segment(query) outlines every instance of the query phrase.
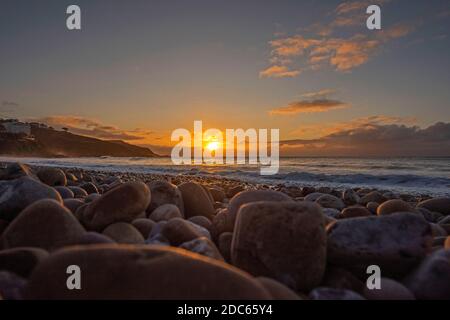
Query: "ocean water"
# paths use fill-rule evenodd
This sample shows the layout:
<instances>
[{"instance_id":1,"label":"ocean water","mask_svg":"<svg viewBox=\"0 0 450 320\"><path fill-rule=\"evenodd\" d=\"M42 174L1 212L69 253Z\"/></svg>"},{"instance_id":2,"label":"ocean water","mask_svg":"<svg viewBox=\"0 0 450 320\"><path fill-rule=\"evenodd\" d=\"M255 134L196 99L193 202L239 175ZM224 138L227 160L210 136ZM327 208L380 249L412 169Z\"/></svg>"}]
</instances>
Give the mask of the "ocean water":
<instances>
[{"instance_id":1,"label":"ocean water","mask_svg":"<svg viewBox=\"0 0 450 320\"><path fill-rule=\"evenodd\" d=\"M91 170L167 174L204 175L231 178L250 182L276 184L283 183L288 185L311 186L328 186L336 188L357 187L370 187L414 194L427 194L435 196L450 196L450 158L347 158L315 157L281 158L279 173L272 176L261 176L258 165L204 165L198 166L190 165L177 166L173 165L170 158L123 158L111 157L89 158L61 158L55 159L33 158L20 158L0 157L0 162L18 161L33 165L41 165L67 167L78 167Z\"/></svg>"}]
</instances>

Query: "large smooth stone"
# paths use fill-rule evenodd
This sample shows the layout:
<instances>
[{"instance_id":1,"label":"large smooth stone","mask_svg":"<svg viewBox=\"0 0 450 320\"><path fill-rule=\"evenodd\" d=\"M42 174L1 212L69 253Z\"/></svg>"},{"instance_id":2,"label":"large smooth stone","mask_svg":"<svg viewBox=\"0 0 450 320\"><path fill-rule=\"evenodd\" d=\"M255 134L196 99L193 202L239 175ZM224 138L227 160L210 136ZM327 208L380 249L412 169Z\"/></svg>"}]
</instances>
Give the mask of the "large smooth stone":
<instances>
[{"instance_id":1,"label":"large smooth stone","mask_svg":"<svg viewBox=\"0 0 450 320\"><path fill-rule=\"evenodd\" d=\"M53 200L44 199L34 203L21 212L17 218L9 225L2 235L1 240L3 248L26 247L36 247L51 251L69 245L77 243L77 241L85 232L85 230L69 210Z\"/></svg>"},{"instance_id":2,"label":"large smooth stone","mask_svg":"<svg viewBox=\"0 0 450 320\"><path fill-rule=\"evenodd\" d=\"M163 204L157 208L149 215L149 219L150 219L156 222L162 221L166 221L170 220L174 218L183 218L183 217L179 209L176 205L172 204Z\"/></svg>"},{"instance_id":3,"label":"large smooth stone","mask_svg":"<svg viewBox=\"0 0 450 320\"><path fill-rule=\"evenodd\" d=\"M140 215L147 208L151 198L149 189L144 183L138 182L129 182L120 185L109 191L100 198L90 203L84 210L80 218L83 224L90 230L96 230L101 231L109 225L118 222L130 222Z\"/></svg>"},{"instance_id":4,"label":"large smooth stone","mask_svg":"<svg viewBox=\"0 0 450 320\"><path fill-rule=\"evenodd\" d=\"M48 257L48 251L39 248L25 247L21 247L17 248L8 249L0 251L0 270L5 270L16 274L22 277L27 278L35 267L37 265L47 257Z\"/></svg>"},{"instance_id":5,"label":"large smooth stone","mask_svg":"<svg viewBox=\"0 0 450 320\"><path fill-rule=\"evenodd\" d=\"M110 238L118 243L129 244L144 244L144 239L141 233L132 225L128 223L119 222L110 225L104 230L102 234Z\"/></svg>"},{"instance_id":6,"label":"large smooth stone","mask_svg":"<svg viewBox=\"0 0 450 320\"><path fill-rule=\"evenodd\" d=\"M413 293L418 300L450 300L450 250L446 249L442 249L433 253L424 260L420 265L407 279L405 284Z\"/></svg>"},{"instance_id":7,"label":"large smooth stone","mask_svg":"<svg viewBox=\"0 0 450 320\"><path fill-rule=\"evenodd\" d=\"M176 205L179 209L184 218L184 207L183 198L181 193L177 186L167 181L160 180L158 181L153 181L147 184L152 194L151 201L146 212L150 213L157 208L165 204L171 204Z\"/></svg>"},{"instance_id":8,"label":"large smooth stone","mask_svg":"<svg viewBox=\"0 0 450 320\"><path fill-rule=\"evenodd\" d=\"M41 199L53 199L61 203L62 203L62 198L56 190L38 181L28 177L23 177L18 179L6 181L0 181L0 218L9 221L13 220L19 213L29 205Z\"/></svg>"},{"instance_id":9,"label":"large smooth stone","mask_svg":"<svg viewBox=\"0 0 450 320\"><path fill-rule=\"evenodd\" d=\"M319 205L309 202L270 202L264 202L250 203L244 206L239 210L232 242L231 260L234 265L256 276L264 276L273 278L298 291L306 292L318 285L322 279L325 270L326 258L326 235L324 227L324 219Z\"/></svg>"},{"instance_id":10,"label":"large smooth stone","mask_svg":"<svg viewBox=\"0 0 450 320\"><path fill-rule=\"evenodd\" d=\"M441 213L445 215L450 215L450 198L433 198L435 199L431 199L420 202L417 206L417 207L421 208L425 208L431 211L433 211Z\"/></svg>"},{"instance_id":11,"label":"large smooth stone","mask_svg":"<svg viewBox=\"0 0 450 320\"><path fill-rule=\"evenodd\" d=\"M227 210L227 214L224 216L225 220L224 222L225 224L223 228L220 233L228 231L228 232L232 232L235 226L236 217L240 207L246 204L254 202L263 201L290 201L293 199L285 194L281 192L270 190L254 190L252 191L245 191L241 192L236 195L231 199Z\"/></svg>"},{"instance_id":12,"label":"large smooth stone","mask_svg":"<svg viewBox=\"0 0 450 320\"><path fill-rule=\"evenodd\" d=\"M386 201L377 207L377 215L386 215L397 212L414 212L414 209L406 202L402 200L398 199L392 199L394 200L390 200Z\"/></svg>"},{"instance_id":13,"label":"large smooth stone","mask_svg":"<svg viewBox=\"0 0 450 320\"><path fill-rule=\"evenodd\" d=\"M26 293L26 299L85 299L89 300L104 299L147 299L152 300L177 299L181 300L194 299L271 299L270 294L254 279L246 273L225 263L172 247L168 247L145 245L138 246L132 245L93 245L95 246L75 247L61 250L53 254L36 268L31 277ZM66 283L68 276L66 272L68 265L78 265L82 271L82 290L67 290Z\"/></svg>"},{"instance_id":14,"label":"large smooth stone","mask_svg":"<svg viewBox=\"0 0 450 320\"><path fill-rule=\"evenodd\" d=\"M194 252L207 257L219 260L224 261L224 259L214 243L209 239L205 237L200 237L184 243L179 246L181 248L189 251Z\"/></svg>"},{"instance_id":15,"label":"large smooth stone","mask_svg":"<svg viewBox=\"0 0 450 320\"><path fill-rule=\"evenodd\" d=\"M39 170L37 174L38 178L44 183L50 186L65 186L67 183L67 179L64 172L60 169L56 168L44 168L40 170Z\"/></svg>"},{"instance_id":16,"label":"large smooth stone","mask_svg":"<svg viewBox=\"0 0 450 320\"><path fill-rule=\"evenodd\" d=\"M178 186L183 198L185 213L185 217L188 218L199 215L204 216L211 219L215 212L212 202L204 188L200 185L194 182L187 182Z\"/></svg>"},{"instance_id":17,"label":"large smooth stone","mask_svg":"<svg viewBox=\"0 0 450 320\"><path fill-rule=\"evenodd\" d=\"M420 261L430 251L432 242L431 229L428 223L419 215L412 213L397 213L385 216L381 216L354 218L340 220L328 227L328 261L333 264L362 272L366 270L369 265L378 265L385 275L395 274L399 272L403 274Z\"/></svg>"}]
</instances>

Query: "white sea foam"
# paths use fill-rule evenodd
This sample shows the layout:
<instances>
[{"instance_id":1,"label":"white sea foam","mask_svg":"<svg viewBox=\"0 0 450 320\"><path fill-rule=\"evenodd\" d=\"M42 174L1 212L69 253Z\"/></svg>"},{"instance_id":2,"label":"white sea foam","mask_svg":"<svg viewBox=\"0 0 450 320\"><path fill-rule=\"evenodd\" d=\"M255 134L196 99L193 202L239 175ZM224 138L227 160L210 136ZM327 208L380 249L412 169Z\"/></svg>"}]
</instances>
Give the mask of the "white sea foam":
<instances>
[{"instance_id":1,"label":"white sea foam","mask_svg":"<svg viewBox=\"0 0 450 320\"><path fill-rule=\"evenodd\" d=\"M90 158L61 158L57 159L0 157L1 162L19 161L33 165L40 165L70 167L77 167L92 170L165 174L205 175L230 178L259 183L320 186L327 186L339 188L350 187L371 187L415 194L428 194L436 196L450 196L450 158L309 158L280 158L280 170L278 174L273 176L261 176L257 165L228 165L174 166L169 158L120 158L112 157Z\"/></svg>"}]
</instances>

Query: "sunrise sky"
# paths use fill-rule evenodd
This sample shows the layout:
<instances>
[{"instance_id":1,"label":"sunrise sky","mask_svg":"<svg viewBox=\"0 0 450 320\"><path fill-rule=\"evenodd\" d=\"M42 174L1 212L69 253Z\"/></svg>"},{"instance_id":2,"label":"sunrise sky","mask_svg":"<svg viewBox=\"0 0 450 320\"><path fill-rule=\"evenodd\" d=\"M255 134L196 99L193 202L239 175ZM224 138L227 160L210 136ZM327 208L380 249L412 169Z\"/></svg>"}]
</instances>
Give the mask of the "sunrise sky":
<instances>
[{"instance_id":1,"label":"sunrise sky","mask_svg":"<svg viewBox=\"0 0 450 320\"><path fill-rule=\"evenodd\" d=\"M179 127L192 130L193 120L202 120L205 128L280 128L283 155L450 155L450 2L446 0L323 1L305 0L288 1L142 0L123 1L107 0L40 1L2 0L0 7L0 116L45 122L59 128L66 125L72 132L107 139L121 139L134 144L150 146L157 152L168 152L171 131ZM77 3L82 9L82 31L67 31L65 23L66 7ZM379 3L382 9L382 31L371 31L366 28L366 6Z\"/></svg>"}]
</instances>

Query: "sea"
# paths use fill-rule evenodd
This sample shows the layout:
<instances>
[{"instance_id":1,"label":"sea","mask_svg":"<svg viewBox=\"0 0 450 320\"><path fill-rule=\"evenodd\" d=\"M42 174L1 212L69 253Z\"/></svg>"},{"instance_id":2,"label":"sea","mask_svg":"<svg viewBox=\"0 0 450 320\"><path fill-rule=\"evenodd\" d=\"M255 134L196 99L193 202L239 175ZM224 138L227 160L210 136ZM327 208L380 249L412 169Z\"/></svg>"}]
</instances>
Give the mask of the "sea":
<instances>
[{"instance_id":1,"label":"sea","mask_svg":"<svg viewBox=\"0 0 450 320\"><path fill-rule=\"evenodd\" d=\"M434 157L372 158L332 157L301 157L281 158L279 171L277 175L267 176L260 175L260 167L256 165L174 165L170 158L113 157L67 158L22 158L0 157L0 162L20 162L32 165L52 166L69 168L76 167L90 170L181 175L200 175L214 177L222 177L255 183L278 184L305 186L327 186L339 189L358 187L366 187L418 195L445 196L450 196L450 158Z\"/></svg>"}]
</instances>

